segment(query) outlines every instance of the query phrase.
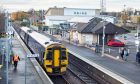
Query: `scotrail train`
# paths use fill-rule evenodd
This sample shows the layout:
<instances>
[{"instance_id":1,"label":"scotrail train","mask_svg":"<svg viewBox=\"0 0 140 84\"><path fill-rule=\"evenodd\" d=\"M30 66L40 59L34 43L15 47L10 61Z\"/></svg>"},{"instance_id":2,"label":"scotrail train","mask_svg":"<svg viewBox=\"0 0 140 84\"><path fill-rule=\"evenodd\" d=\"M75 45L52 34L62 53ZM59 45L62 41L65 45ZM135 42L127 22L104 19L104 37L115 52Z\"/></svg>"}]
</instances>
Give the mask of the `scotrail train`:
<instances>
[{"instance_id":1,"label":"scotrail train","mask_svg":"<svg viewBox=\"0 0 140 84\"><path fill-rule=\"evenodd\" d=\"M33 53L39 53L39 57L37 59L42 67L44 68L46 72L50 75L61 75L65 73L67 69L68 63L68 52L67 48L66 48L59 42L55 42L51 40L52 39L48 37L41 34L26 27L17 28L17 26L15 29L18 33L22 39L28 46L32 52Z\"/></svg>"}]
</instances>

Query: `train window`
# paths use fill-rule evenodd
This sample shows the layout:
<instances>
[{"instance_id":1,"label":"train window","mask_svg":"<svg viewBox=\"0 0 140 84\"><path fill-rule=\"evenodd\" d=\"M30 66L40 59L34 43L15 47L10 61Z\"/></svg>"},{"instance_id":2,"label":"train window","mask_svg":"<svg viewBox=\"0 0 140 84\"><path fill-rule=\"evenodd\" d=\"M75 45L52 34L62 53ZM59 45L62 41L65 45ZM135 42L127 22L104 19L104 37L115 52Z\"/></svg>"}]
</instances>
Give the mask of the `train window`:
<instances>
[{"instance_id":1,"label":"train window","mask_svg":"<svg viewBox=\"0 0 140 84\"><path fill-rule=\"evenodd\" d=\"M43 59L45 55L45 52L43 52Z\"/></svg>"},{"instance_id":2,"label":"train window","mask_svg":"<svg viewBox=\"0 0 140 84\"><path fill-rule=\"evenodd\" d=\"M66 51L61 51L61 59L64 60L66 59Z\"/></svg>"},{"instance_id":3,"label":"train window","mask_svg":"<svg viewBox=\"0 0 140 84\"><path fill-rule=\"evenodd\" d=\"M46 60L52 60L52 55L53 55L52 51L48 51Z\"/></svg>"},{"instance_id":4,"label":"train window","mask_svg":"<svg viewBox=\"0 0 140 84\"><path fill-rule=\"evenodd\" d=\"M52 50L52 48L48 48L47 50Z\"/></svg>"},{"instance_id":5,"label":"train window","mask_svg":"<svg viewBox=\"0 0 140 84\"><path fill-rule=\"evenodd\" d=\"M61 50L66 50L66 48L61 48Z\"/></svg>"}]
</instances>

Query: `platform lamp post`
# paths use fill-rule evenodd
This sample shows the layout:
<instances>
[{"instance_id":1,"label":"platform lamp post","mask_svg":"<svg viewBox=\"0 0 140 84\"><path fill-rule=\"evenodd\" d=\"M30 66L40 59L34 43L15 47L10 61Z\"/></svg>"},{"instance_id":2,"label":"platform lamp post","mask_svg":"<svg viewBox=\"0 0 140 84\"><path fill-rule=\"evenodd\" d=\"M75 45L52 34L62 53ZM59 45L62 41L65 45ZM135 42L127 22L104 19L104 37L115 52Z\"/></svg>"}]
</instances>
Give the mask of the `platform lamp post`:
<instances>
[{"instance_id":1,"label":"platform lamp post","mask_svg":"<svg viewBox=\"0 0 140 84\"><path fill-rule=\"evenodd\" d=\"M104 48L105 44L104 46L105 33L105 29L104 18L103 21L103 32L102 41L103 39L102 43L103 41L102 48L102 56L104 56Z\"/></svg>"},{"instance_id":2,"label":"platform lamp post","mask_svg":"<svg viewBox=\"0 0 140 84\"><path fill-rule=\"evenodd\" d=\"M103 33L102 38L103 42L102 40L103 44L102 42L102 55L101 55L103 58L104 54L104 45L105 33L105 25L104 21L105 23L104 19L103 14L105 6L104 1L105 0L101 0L101 14L103 25L103 30L102 35Z\"/></svg>"}]
</instances>

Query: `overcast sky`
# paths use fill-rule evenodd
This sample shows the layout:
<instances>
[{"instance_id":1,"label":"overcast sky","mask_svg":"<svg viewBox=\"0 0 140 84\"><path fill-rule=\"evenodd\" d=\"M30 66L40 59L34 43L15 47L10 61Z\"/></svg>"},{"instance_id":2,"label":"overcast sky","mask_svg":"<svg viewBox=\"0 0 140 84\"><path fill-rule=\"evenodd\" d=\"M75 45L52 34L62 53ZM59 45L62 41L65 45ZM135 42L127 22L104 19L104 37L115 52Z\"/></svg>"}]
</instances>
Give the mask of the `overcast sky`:
<instances>
[{"instance_id":1,"label":"overcast sky","mask_svg":"<svg viewBox=\"0 0 140 84\"><path fill-rule=\"evenodd\" d=\"M50 7L55 7L53 6L61 7L76 8L89 8L91 9L98 8L99 10L100 6L100 0L0 0L0 5L1 5L5 8L7 8L11 10L29 10L31 8L38 9L36 10L41 9L46 9L46 10ZM106 0L106 7L107 11L121 11L124 7L125 4L127 8L129 7L137 9L140 9L140 0Z\"/></svg>"}]
</instances>

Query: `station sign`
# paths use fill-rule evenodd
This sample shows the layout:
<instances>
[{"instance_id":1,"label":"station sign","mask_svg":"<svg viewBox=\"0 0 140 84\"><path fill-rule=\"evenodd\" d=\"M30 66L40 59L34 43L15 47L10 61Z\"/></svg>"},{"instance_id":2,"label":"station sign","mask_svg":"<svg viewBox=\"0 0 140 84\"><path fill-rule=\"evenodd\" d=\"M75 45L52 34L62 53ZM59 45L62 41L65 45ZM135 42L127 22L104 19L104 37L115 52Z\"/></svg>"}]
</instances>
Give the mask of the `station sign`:
<instances>
[{"instance_id":1,"label":"station sign","mask_svg":"<svg viewBox=\"0 0 140 84\"><path fill-rule=\"evenodd\" d=\"M27 57L30 58L39 57L39 54L28 54Z\"/></svg>"}]
</instances>

